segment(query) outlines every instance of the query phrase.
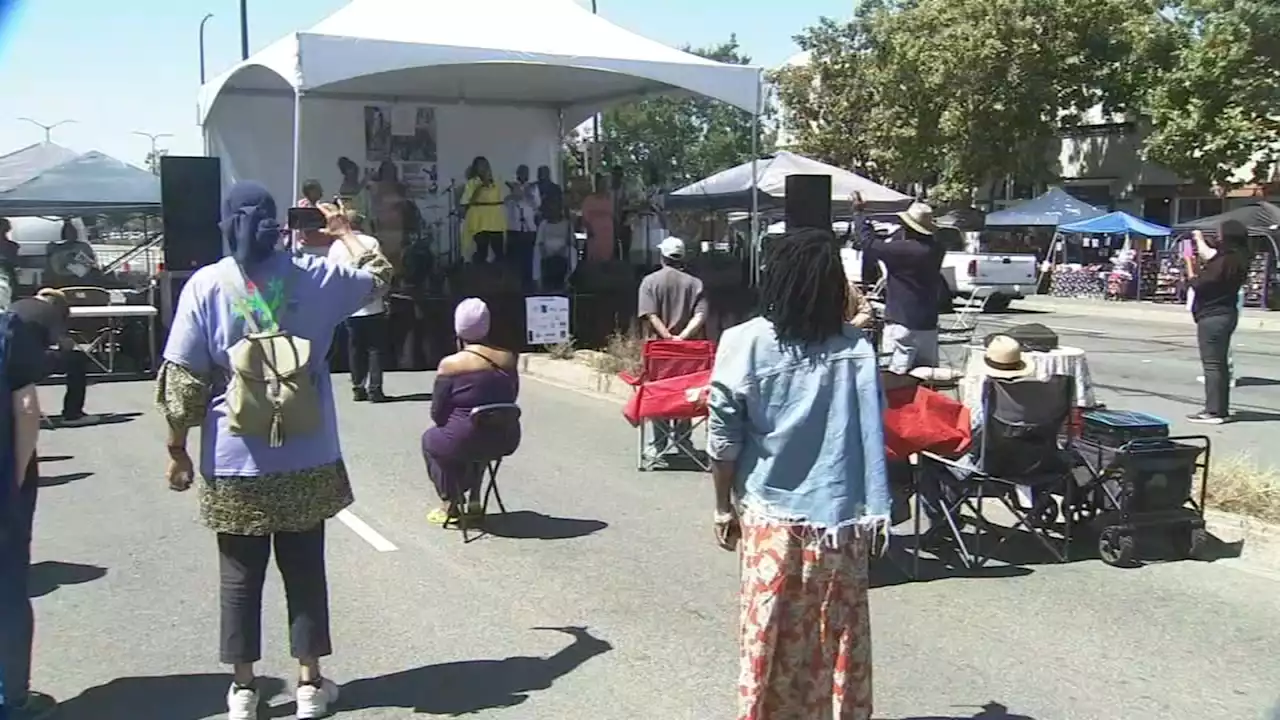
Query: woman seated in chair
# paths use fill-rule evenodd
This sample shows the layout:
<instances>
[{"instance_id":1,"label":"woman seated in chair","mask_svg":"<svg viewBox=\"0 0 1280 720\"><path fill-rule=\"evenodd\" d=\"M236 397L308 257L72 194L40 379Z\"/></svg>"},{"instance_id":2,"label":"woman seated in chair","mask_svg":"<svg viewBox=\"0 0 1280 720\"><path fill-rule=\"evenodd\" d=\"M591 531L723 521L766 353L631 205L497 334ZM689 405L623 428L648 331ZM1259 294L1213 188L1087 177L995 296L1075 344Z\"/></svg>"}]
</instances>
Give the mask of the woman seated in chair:
<instances>
[{"instance_id":1,"label":"woman seated in chair","mask_svg":"<svg viewBox=\"0 0 1280 720\"><path fill-rule=\"evenodd\" d=\"M488 306L477 297L462 300L455 311L455 330L461 350L440 361L434 386L431 415L435 426L427 430L422 437L422 447L429 475L443 504L428 515L429 522L442 525L463 515L474 517L483 514L482 498L483 462L512 454L521 442L518 421L499 427L481 427L473 422L472 410L483 406L516 403L519 388L516 353L495 347L486 340L491 326Z\"/></svg>"}]
</instances>

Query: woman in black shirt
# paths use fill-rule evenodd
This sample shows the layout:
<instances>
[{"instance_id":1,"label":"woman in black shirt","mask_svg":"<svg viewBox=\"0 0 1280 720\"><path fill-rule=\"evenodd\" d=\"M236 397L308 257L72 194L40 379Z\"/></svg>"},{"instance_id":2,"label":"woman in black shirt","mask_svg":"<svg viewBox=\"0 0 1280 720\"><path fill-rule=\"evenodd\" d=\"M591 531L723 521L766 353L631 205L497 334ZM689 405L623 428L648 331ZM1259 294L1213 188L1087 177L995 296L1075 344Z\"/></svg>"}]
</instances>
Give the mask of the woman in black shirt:
<instances>
[{"instance_id":1,"label":"woman in black shirt","mask_svg":"<svg viewBox=\"0 0 1280 720\"><path fill-rule=\"evenodd\" d=\"M1205 403L1203 411L1188 416L1188 421L1206 424L1222 424L1229 418L1229 397L1231 382L1228 367L1230 341L1239 319L1239 292L1245 280L1248 266L1247 247L1247 229L1237 221L1227 221L1220 226L1216 237L1205 237L1198 230L1195 235L1198 256L1202 262L1197 266L1196 258L1185 259L1190 285L1193 291L1192 312L1197 328L1197 338L1205 385Z\"/></svg>"}]
</instances>

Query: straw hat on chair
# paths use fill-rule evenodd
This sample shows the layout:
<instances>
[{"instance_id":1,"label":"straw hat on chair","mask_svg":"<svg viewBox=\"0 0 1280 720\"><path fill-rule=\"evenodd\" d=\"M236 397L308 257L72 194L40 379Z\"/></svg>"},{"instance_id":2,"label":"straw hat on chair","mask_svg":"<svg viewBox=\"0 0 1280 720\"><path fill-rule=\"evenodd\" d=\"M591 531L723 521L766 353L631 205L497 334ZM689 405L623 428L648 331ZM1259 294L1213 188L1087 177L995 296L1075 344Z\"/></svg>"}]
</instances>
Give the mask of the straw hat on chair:
<instances>
[{"instance_id":1,"label":"straw hat on chair","mask_svg":"<svg viewBox=\"0 0 1280 720\"><path fill-rule=\"evenodd\" d=\"M992 338L985 351L983 366L983 372L985 376L1002 379L1017 379L1033 376L1035 371L1034 362L1024 357L1021 345L1014 338L1003 335L999 335Z\"/></svg>"}]
</instances>

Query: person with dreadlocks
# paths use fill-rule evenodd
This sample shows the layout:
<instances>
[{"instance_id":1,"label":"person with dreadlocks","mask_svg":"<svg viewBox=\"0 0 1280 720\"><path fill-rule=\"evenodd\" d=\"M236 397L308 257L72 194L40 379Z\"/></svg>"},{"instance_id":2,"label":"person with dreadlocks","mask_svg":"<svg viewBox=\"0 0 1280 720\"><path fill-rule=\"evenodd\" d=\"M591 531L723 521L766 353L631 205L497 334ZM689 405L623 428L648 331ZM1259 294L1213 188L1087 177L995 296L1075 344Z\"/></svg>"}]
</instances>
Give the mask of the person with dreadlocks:
<instances>
[{"instance_id":1,"label":"person with dreadlocks","mask_svg":"<svg viewBox=\"0 0 1280 720\"><path fill-rule=\"evenodd\" d=\"M715 501L714 526L717 543L727 551L741 547L739 720L825 717L834 720L869 720L872 712L871 643L868 602L868 563L870 554L887 531L890 509L876 352L863 332L845 321L848 288L835 236L828 230L802 228L774 242L767 251L760 290L761 316L723 332L711 379L708 453L712 460Z\"/></svg>"}]
</instances>

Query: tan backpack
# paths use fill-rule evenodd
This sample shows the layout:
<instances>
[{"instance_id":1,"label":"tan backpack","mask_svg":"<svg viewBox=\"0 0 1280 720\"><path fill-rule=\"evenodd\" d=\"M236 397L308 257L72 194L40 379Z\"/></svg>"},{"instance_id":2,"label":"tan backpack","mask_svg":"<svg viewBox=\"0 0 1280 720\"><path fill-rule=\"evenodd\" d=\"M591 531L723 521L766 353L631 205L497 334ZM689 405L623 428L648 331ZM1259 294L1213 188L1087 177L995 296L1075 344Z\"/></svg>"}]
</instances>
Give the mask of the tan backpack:
<instances>
[{"instance_id":1,"label":"tan backpack","mask_svg":"<svg viewBox=\"0 0 1280 720\"><path fill-rule=\"evenodd\" d=\"M237 436L267 438L269 447L278 448L291 438L308 435L317 431L321 425L322 411L319 395L311 368L311 342L281 329L271 309L246 279L238 263L231 261L228 265L228 288L232 293L233 306L246 322L249 332L228 349L230 375L225 400L230 431ZM272 328L264 331L256 321L255 310L260 310L269 317Z\"/></svg>"}]
</instances>

